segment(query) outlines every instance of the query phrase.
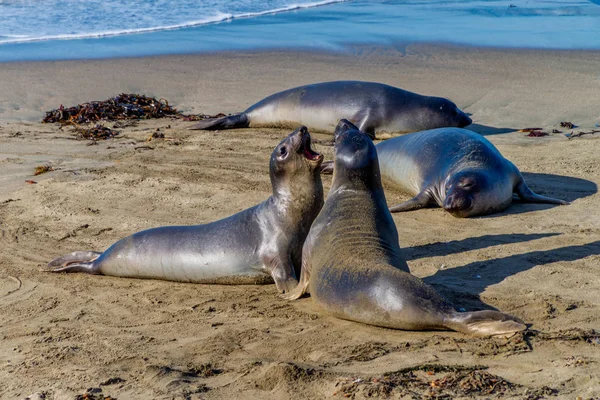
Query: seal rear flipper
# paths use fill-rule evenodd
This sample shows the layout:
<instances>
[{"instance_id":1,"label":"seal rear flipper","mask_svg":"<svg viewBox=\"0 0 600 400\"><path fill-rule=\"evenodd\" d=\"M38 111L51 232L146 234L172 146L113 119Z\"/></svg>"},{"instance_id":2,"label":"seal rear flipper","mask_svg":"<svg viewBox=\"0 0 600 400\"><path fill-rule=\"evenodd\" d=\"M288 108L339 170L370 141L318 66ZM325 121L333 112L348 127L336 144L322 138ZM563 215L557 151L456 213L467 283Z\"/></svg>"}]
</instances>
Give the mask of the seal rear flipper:
<instances>
[{"instance_id":1,"label":"seal rear flipper","mask_svg":"<svg viewBox=\"0 0 600 400\"><path fill-rule=\"evenodd\" d=\"M49 267L66 266L70 264L81 262L86 262L93 261L103 253L92 251L76 251L54 259L47 265Z\"/></svg>"},{"instance_id":2,"label":"seal rear flipper","mask_svg":"<svg viewBox=\"0 0 600 400\"><path fill-rule=\"evenodd\" d=\"M522 177L520 181L516 186L514 190L522 201L532 203L546 203L551 204L568 205L572 203L560 199L552 198L536 194L526 185L526 184Z\"/></svg>"},{"instance_id":3,"label":"seal rear flipper","mask_svg":"<svg viewBox=\"0 0 600 400\"><path fill-rule=\"evenodd\" d=\"M400 212L411 211L419 209L428 207L432 201L431 197L427 191L421 191L418 195L411 199L405 202L396 205L388 208L390 212Z\"/></svg>"},{"instance_id":4,"label":"seal rear flipper","mask_svg":"<svg viewBox=\"0 0 600 400\"><path fill-rule=\"evenodd\" d=\"M476 336L486 336L509 335L528 329L518 318L497 311L485 310L484 311L462 312L455 312L445 319L445 326L454 330Z\"/></svg>"},{"instance_id":5,"label":"seal rear flipper","mask_svg":"<svg viewBox=\"0 0 600 400\"><path fill-rule=\"evenodd\" d=\"M94 262L102 253L91 251L78 251L57 258L53 260L47 265L49 272L82 272L92 274L99 274L97 266L94 265Z\"/></svg>"},{"instance_id":6,"label":"seal rear flipper","mask_svg":"<svg viewBox=\"0 0 600 400\"><path fill-rule=\"evenodd\" d=\"M72 263L66 266L61 267L57 267L49 270L49 272L59 272L72 273L79 272L91 274L95 275L100 274L95 267L93 261L89 261L91 262Z\"/></svg>"},{"instance_id":7,"label":"seal rear flipper","mask_svg":"<svg viewBox=\"0 0 600 400\"><path fill-rule=\"evenodd\" d=\"M245 113L241 113L219 118L211 118L200 121L188 129L193 130L224 130L229 129L244 128L249 126L249 121Z\"/></svg>"}]
</instances>

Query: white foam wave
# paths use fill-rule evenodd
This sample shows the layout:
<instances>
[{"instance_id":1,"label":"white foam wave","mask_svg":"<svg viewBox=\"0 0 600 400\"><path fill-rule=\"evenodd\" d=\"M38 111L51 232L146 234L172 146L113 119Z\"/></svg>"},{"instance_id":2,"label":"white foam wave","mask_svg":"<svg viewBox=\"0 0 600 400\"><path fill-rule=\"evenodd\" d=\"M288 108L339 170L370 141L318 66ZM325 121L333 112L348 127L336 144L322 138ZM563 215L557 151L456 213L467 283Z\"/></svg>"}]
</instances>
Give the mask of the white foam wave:
<instances>
[{"instance_id":1,"label":"white foam wave","mask_svg":"<svg viewBox=\"0 0 600 400\"><path fill-rule=\"evenodd\" d=\"M10 44L34 42L53 40L62 40L91 39L108 37L126 35L147 33L164 31L188 28L205 25L219 23L242 18L250 18L287 12L303 9L323 6L338 3L348 2L352 0L325 0L302 4L292 4L287 6L265 11L234 14L218 12L216 15L202 20L195 20L177 24L144 28L115 30L76 34L68 34L50 35L35 37L30 37L23 35L0 35L0 44Z\"/></svg>"}]
</instances>

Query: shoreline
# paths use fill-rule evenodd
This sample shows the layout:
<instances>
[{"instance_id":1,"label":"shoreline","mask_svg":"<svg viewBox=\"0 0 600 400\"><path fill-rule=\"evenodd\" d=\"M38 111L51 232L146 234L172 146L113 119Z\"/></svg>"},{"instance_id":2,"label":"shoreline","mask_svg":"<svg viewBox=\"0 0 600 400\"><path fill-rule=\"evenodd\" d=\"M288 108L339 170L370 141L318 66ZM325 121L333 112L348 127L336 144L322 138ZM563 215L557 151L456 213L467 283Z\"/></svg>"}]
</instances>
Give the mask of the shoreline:
<instances>
[{"instance_id":1,"label":"shoreline","mask_svg":"<svg viewBox=\"0 0 600 400\"><path fill-rule=\"evenodd\" d=\"M327 5L247 18L237 18L223 22L178 29L153 32L71 40L53 40L0 44L0 61L79 59L192 54L228 50L238 51L289 48L297 50L309 49L342 50L356 43L369 46L383 46L398 42L417 43L447 43L457 45L539 49L585 49L600 50L600 27L597 23L600 7L592 4L566 4L549 7L524 0L512 1L516 7L508 8L500 2L490 2L485 6L478 2L440 3L438 8L428 2L373 2L359 0L334 3Z\"/></svg>"},{"instance_id":2,"label":"shoreline","mask_svg":"<svg viewBox=\"0 0 600 400\"><path fill-rule=\"evenodd\" d=\"M358 49L393 49L400 52L408 47L432 49L451 51L476 52L514 53L521 54L525 53L568 54L600 54L600 48L552 48L519 46L477 45L439 41L422 41L402 40L393 42L381 43L368 43L352 42L344 43L338 47L311 47L277 46L260 48L230 49L221 49L201 51L193 51L176 53L141 55L117 55L104 57L53 59L32 59L0 61L0 65L28 64L33 63L59 63L82 62L92 62L128 60L163 59L185 57L193 58L238 55L265 54L281 53L323 55L351 55Z\"/></svg>"}]
</instances>

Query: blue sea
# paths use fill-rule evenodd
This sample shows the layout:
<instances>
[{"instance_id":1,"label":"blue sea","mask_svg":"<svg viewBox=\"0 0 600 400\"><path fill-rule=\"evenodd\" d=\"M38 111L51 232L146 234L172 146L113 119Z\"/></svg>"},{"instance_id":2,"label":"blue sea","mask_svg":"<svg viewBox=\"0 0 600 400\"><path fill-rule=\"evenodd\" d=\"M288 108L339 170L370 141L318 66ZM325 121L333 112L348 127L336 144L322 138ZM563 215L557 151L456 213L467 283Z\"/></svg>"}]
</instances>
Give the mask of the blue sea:
<instances>
[{"instance_id":1,"label":"blue sea","mask_svg":"<svg viewBox=\"0 0 600 400\"><path fill-rule=\"evenodd\" d=\"M290 49L320 49L341 51L350 44L381 44L415 42L427 42L477 46L555 49L600 49L600 0L577 0L563 1L541 0L414 0L396 1L229 0L0 0L0 61L102 58L209 52L228 50Z\"/></svg>"}]
</instances>

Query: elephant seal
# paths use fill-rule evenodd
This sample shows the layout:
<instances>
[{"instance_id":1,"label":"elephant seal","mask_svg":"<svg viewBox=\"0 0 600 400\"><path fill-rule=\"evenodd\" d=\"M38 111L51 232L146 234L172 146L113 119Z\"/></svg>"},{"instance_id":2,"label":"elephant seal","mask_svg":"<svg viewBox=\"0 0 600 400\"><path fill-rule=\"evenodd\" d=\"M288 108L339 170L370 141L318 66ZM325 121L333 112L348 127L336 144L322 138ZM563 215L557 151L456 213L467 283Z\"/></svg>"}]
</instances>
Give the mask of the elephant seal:
<instances>
[{"instance_id":1,"label":"elephant seal","mask_svg":"<svg viewBox=\"0 0 600 400\"><path fill-rule=\"evenodd\" d=\"M513 199L513 193L517 194L523 202L567 205L569 202L536 194L526 184L522 175L516 166L508 160L485 138L479 134L466 129L454 128L440 128L401 136L376 144L382 178L414 197L406 202L390 207L390 211L395 212L409 211L432 206L436 204L456 217L473 217L502 211L510 205ZM333 169L331 162L322 163L322 173L331 173Z\"/></svg>"},{"instance_id":2,"label":"elephant seal","mask_svg":"<svg viewBox=\"0 0 600 400\"><path fill-rule=\"evenodd\" d=\"M514 317L495 311L457 312L448 301L420 279L410 274L408 267L401 254L396 227L387 206L381 182L376 150L371 140L348 121L341 120L336 130L335 137L333 182L323 208L313 223L303 248L302 269L298 288L282 296L289 299L296 299L306 292L326 311L340 318L390 328L407 330L450 329L478 336L505 335L526 329L525 325Z\"/></svg>"},{"instance_id":3,"label":"elephant seal","mask_svg":"<svg viewBox=\"0 0 600 400\"><path fill-rule=\"evenodd\" d=\"M312 130L332 132L339 119L344 118L353 122L362 131L374 138L376 133L403 133L443 127L463 127L471 124L472 120L448 99L420 95L402 89L379 83L355 81L334 81L301 86L273 94L253 105L241 113L221 118L208 119L199 122L189 129L217 130L252 127L284 127L306 125Z\"/></svg>"},{"instance_id":4,"label":"elephant seal","mask_svg":"<svg viewBox=\"0 0 600 400\"><path fill-rule=\"evenodd\" d=\"M499 212L507 208L512 202L514 192L525 202L558 204L565 205L569 202L536 194L527 186L521 173L513 163L502 156L492 143L479 134L469 130L457 128L441 128L406 135L381 142L376 146L382 175L385 180L391 181L414 198L390 208L391 212L397 212L413 210L436 204L456 217L471 217Z\"/></svg>"},{"instance_id":5,"label":"elephant seal","mask_svg":"<svg viewBox=\"0 0 600 400\"><path fill-rule=\"evenodd\" d=\"M301 263L301 250L311 225L323 204L323 190L319 170L323 156L311 149L311 137L306 127L301 127L285 138L274 150L270 159L270 177L274 193L264 202L224 219L203 225L189 226L166 226L138 232L115 243L103 253L93 252L75 252L54 260L48 264L52 272L80 272L124 277L151 278L183 282L233 284L271 283L270 274L280 292L288 291L296 286Z\"/></svg>"}]
</instances>

